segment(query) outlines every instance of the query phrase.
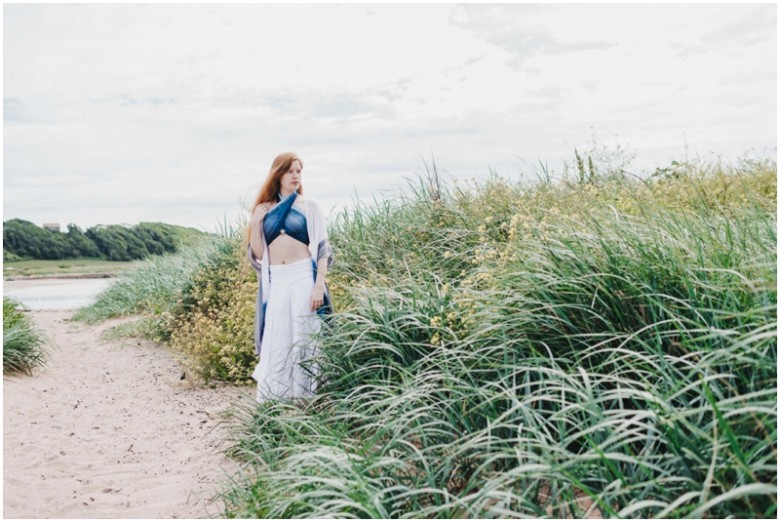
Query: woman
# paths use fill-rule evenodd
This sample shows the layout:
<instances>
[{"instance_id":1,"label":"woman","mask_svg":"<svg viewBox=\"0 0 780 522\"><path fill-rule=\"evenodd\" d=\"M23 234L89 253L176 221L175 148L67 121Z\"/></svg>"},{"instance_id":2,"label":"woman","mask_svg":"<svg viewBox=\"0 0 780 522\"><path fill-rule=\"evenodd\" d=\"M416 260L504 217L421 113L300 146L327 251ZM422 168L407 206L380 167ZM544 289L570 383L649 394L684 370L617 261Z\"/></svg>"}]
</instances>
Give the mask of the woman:
<instances>
[{"instance_id":1,"label":"woman","mask_svg":"<svg viewBox=\"0 0 780 522\"><path fill-rule=\"evenodd\" d=\"M258 273L259 288L257 297L254 334L256 353L261 357L252 375L257 382L257 401L262 402L272 399L290 399L311 396L315 390L316 369L307 370L299 363L317 353L313 337L319 330L321 318L317 315L333 312L326 281L327 271L334 262L334 256L328 240L325 218L318 204L310 198L304 198L301 181L303 164L297 155L289 152L278 155L274 160L268 175L256 198L248 232L247 255L251 264Z\"/></svg>"}]
</instances>

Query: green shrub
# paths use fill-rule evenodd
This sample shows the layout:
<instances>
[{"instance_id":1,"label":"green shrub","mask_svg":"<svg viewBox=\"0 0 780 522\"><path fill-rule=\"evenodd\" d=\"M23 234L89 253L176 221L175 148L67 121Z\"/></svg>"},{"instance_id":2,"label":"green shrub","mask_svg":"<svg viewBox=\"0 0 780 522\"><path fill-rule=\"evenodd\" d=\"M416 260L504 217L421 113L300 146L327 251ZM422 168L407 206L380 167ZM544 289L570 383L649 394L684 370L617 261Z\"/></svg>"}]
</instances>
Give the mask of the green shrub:
<instances>
[{"instance_id":1,"label":"green shrub","mask_svg":"<svg viewBox=\"0 0 780 522\"><path fill-rule=\"evenodd\" d=\"M236 238L224 240L207 261L188 281L184 287L181 298L166 318L165 329L170 332L170 345L185 356L184 364L204 382L216 380L244 383L252 382L250 376L256 362L253 332L255 302L257 291L257 279L245 271L240 273L239 251L244 249Z\"/></svg>"},{"instance_id":2,"label":"green shrub","mask_svg":"<svg viewBox=\"0 0 780 522\"><path fill-rule=\"evenodd\" d=\"M31 319L22 312L20 303L4 296L3 301L3 367L4 373L22 372L31 375L35 367L43 366L49 358L44 346L44 336L34 325Z\"/></svg>"},{"instance_id":3,"label":"green shrub","mask_svg":"<svg viewBox=\"0 0 780 522\"><path fill-rule=\"evenodd\" d=\"M139 262L137 267L121 275L106 289L98 295L95 303L79 309L73 319L92 323L111 318L134 314L145 314L158 322L161 315L172 310L181 295L182 289L196 272L205 265L217 246L220 239L210 237L199 241L191 246L183 246L179 253L148 258ZM164 338L168 333L160 330L159 335Z\"/></svg>"}]
</instances>

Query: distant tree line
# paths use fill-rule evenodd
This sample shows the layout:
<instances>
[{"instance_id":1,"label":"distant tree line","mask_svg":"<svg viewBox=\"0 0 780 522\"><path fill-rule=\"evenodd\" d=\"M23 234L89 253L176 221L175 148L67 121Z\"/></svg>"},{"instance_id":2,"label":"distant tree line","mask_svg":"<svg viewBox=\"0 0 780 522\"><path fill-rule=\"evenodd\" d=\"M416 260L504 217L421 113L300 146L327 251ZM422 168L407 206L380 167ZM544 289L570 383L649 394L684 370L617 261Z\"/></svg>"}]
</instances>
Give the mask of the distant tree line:
<instances>
[{"instance_id":1,"label":"distant tree line","mask_svg":"<svg viewBox=\"0 0 780 522\"><path fill-rule=\"evenodd\" d=\"M181 245L189 243L193 237L206 235L196 229L161 223L140 223L134 226L114 225L97 225L88 229L84 232L76 224L68 224L66 232L53 231L40 227L33 223L22 219L12 219L4 222L3 233L4 258L62 259L85 257L95 257L115 261L126 261L144 258L149 255L157 255L176 252Z\"/></svg>"}]
</instances>

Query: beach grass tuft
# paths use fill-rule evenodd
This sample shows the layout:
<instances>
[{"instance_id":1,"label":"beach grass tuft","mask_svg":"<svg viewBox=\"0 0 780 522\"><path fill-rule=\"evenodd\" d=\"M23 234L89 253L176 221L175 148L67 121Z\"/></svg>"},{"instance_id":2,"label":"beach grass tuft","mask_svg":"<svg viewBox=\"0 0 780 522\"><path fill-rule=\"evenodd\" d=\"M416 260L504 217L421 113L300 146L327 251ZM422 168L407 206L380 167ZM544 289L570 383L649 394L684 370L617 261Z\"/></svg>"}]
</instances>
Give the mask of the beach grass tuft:
<instances>
[{"instance_id":1,"label":"beach grass tuft","mask_svg":"<svg viewBox=\"0 0 780 522\"><path fill-rule=\"evenodd\" d=\"M31 376L34 369L45 365L48 358L48 354L45 348L45 336L33 323L30 317L25 314L20 303L8 297L3 296L3 368L4 374L21 372Z\"/></svg>"}]
</instances>

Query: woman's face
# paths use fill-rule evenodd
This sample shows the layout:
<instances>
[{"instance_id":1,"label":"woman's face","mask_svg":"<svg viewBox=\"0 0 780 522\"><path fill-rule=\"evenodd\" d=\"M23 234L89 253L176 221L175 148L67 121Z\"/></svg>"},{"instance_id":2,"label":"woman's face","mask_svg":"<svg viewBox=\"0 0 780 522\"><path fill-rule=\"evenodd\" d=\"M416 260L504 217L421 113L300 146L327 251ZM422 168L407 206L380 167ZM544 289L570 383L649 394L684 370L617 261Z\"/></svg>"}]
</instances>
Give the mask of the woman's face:
<instances>
[{"instance_id":1,"label":"woman's face","mask_svg":"<svg viewBox=\"0 0 780 522\"><path fill-rule=\"evenodd\" d=\"M287 172L283 174L280 180L280 184L281 192L286 195L298 190L301 182L302 169L299 160L294 160L291 164Z\"/></svg>"}]
</instances>

